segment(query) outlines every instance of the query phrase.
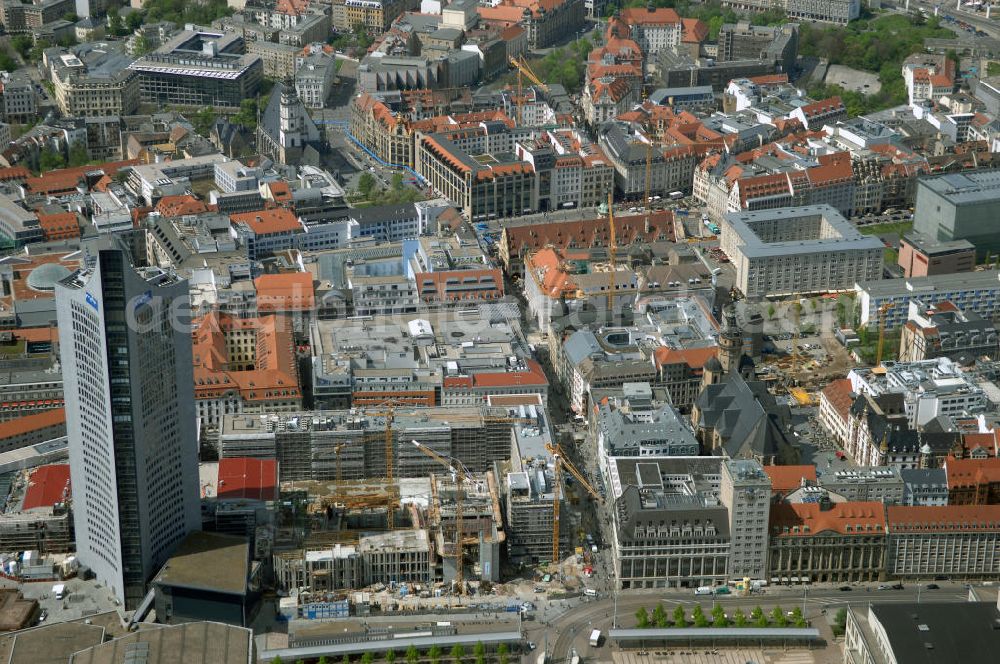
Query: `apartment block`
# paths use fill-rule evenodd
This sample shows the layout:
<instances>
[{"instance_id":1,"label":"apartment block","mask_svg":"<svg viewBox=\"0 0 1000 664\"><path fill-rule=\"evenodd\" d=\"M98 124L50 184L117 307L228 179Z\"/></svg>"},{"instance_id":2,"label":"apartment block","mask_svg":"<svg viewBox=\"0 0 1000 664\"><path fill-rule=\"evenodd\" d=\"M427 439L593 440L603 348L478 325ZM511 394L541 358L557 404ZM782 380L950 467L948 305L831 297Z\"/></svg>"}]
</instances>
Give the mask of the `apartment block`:
<instances>
[{"instance_id":1,"label":"apartment block","mask_svg":"<svg viewBox=\"0 0 1000 664\"><path fill-rule=\"evenodd\" d=\"M850 470L841 470L823 473L819 479L818 485L850 502L881 502L888 505L904 504L905 484L899 468L893 467L860 467Z\"/></svg>"},{"instance_id":2,"label":"apartment block","mask_svg":"<svg viewBox=\"0 0 1000 664\"><path fill-rule=\"evenodd\" d=\"M963 415L975 415L984 411L987 406L986 395L982 388L953 361L945 357L909 363L885 363L883 369L855 368L848 373L853 393L870 395L875 397L894 394L901 395L900 403L903 407L905 416L911 427L922 427L935 418L942 415L955 417Z\"/></svg>"},{"instance_id":3,"label":"apartment block","mask_svg":"<svg viewBox=\"0 0 1000 664\"><path fill-rule=\"evenodd\" d=\"M246 53L260 57L262 63L264 76L276 80L284 80L293 78L298 67L297 61L302 52L301 48L290 45L261 40L247 40L246 45Z\"/></svg>"},{"instance_id":4,"label":"apartment block","mask_svg":"<svg viewBox=\"0 0 1000 664\"><path fill-rule=\"evenodd\" d=\"M860 0L779 0L779 6L783 7L790 20L799 21L829 23L837 25L847 25L850 21L859 18L861 4Z\"/></svg>"},{"instance_id":5,"label":"apartment block","mask_svg":"<svg viewBox=\"0 0 1000 664\"><path fill-rule=\"evenodd\" d=\"M1000 354L1000 329L995 322L986 320L974 312L965 313L949 301L935 302L915 298L909 302L909 320L902 326L899 355L900 362L914 362L941 357L947 357L955 360L969 358L987 358L994 361Z\"/></svg>"},{"instance_id":6,"label":"apartment block","mask_svg":"<svg viewBox=\"0 0 1000 664\"><path fill-rule=\"evenodd\" d=\"M749 298L848 290L863 274L866 279L877 279L881 277L883 246L878 239L861 235L842 215L828 204L795 208L727 214L721 225L722 249L731 259L736 269L736 286Z\"/></svg>"},{"instance_id":7,"label":"apartment block","mask_svg":"<svg viewBox=\"0 0 1000 664\"><path fill-rule=\"evenodd\" d=\"M583 0L558 0L554 2L543 3L538 0L502 0L478 8L480 18L487 23L495 23L503 25L519 24L526 30L528 47L532 49L541 49L551 46L564 36L578 31L583 25L586 11Z\"/></svg>"},{"instance_id":8,"label":"apartment block","mask_svg":"<svg viewBox=\"0 0 1000 664\"><path fill-rule=\"evenodd\" d=\"M988 320L993 320L1000 316L1000 274L996 271L977 271L969 273L941 274L932 276L885 280L857 280L854 289L858 294L859 317L860 325L870 325L879 321L879 311L888 305L892 305L885 313L885 326L887 330L893 330L908 321L909 302L915 298L929 299L937 302L950 301L959 309L966 312L973 312Z\"/></svg>"}]
</instances>

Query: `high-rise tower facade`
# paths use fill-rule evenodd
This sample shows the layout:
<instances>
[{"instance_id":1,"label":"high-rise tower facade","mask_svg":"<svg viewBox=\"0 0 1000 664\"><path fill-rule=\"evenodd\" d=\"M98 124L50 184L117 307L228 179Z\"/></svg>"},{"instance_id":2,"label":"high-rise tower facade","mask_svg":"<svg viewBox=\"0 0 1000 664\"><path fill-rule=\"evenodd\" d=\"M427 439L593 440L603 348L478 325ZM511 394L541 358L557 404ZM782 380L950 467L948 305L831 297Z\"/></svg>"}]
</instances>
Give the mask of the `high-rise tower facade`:
<instances>
[{"instance_id":1,"label":"high-rise tower facade","mask_svg":"<svg viewBox=\"0 0 1000 664\"><path fill-rule=\"evenodd\" d=\"M142 600L146 584L185 536L200 526L197 447L190 330L187 325L188 283L156 268L143 268L126 240L105 241L90 251L84 267L58 284L56 290L58 324L64 383L74 514L78 557L131 610Z\"/></svg>"}]
</instances>

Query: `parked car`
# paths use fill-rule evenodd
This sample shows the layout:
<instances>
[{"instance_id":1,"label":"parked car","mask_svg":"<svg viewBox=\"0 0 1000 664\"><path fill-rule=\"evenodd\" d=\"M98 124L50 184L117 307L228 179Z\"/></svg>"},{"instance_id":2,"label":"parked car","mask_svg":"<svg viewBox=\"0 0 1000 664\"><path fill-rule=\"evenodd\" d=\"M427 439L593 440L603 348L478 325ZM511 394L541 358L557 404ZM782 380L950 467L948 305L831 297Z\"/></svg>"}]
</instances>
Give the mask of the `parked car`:
<instances>
[{"instance_id":1,"label":"parked car","mask_svg":"<svg viewBox=\"0 0 1000 664\"><path fill-rule=\"evenodd\" d=\"M839 590L844 592L851 591L852 591L852 587L850 586L843 586L839 587Z\"/></svg>"},{"instance_id":2,"label":"parked car","mask_svg":"<svg viewBox=\"0 0 1000 664\"><path fill-rule=\"evenodd\" d=\"M929 590L936 590L940 588L939 584L934 583L930 583L926 585L926 589Z\"/></svg>"}]
</instances>

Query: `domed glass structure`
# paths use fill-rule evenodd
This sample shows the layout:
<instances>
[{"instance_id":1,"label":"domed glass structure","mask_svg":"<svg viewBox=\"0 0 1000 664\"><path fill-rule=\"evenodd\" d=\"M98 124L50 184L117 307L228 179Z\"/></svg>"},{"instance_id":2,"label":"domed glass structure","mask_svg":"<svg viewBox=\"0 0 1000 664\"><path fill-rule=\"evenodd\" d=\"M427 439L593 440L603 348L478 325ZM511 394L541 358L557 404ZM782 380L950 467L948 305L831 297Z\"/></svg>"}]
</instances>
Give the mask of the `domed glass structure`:
<instances>
[{"instance_id":1,"label":"domed glass structure","mask_svg":"<svg viewBox=\"0 0 1000 664\"><path fill-rule=\"evenodd\" d=\"M49 292L53 291L57 282L72 274L72 271L66 267L57 263L46 263L34 269L27 277L27 285L34 290L38 291Z\"/></svg>"}]
</instances>

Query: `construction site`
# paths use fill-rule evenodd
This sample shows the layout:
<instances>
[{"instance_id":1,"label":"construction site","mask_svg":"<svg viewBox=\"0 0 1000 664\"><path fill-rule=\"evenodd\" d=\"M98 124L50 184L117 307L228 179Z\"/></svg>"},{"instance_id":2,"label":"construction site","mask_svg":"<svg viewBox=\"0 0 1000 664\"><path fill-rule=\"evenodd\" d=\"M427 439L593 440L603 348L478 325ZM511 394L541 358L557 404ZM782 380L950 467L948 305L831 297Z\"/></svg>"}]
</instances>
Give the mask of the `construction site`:
<instances>
[{"instance_id":1,"label":"construction site","mask_svg":"<svg viewBox=\"0 0 1000 664\"><path fill-rule=\"evenodd\" d=\"M558 579L581 576L585 561L573 547L583 539L582 500L601 498L555 443L543 409L531 404L490 409L454 408L391 411L374 415L359 410L349 417L321 416L297 422L291 429L283 418L252 431L268 430L281 446L283 437L294 439L306 451L315 445L310 436L350 430L362 432L357 438L334 435L320 444L333 455L333 479L297 479L305 472L280 469L283 503L277 516L273 560L277 586L304 602L341 601L351 591L389 592L388 597L430 597L476 595L499 583L504 576L501 560L546 570ZM246 415L223 424L222 449L233 442L233 424L249 421ZM347 476L375 472L381 477L358 479Z\"/></svg>"}]
</instances>

